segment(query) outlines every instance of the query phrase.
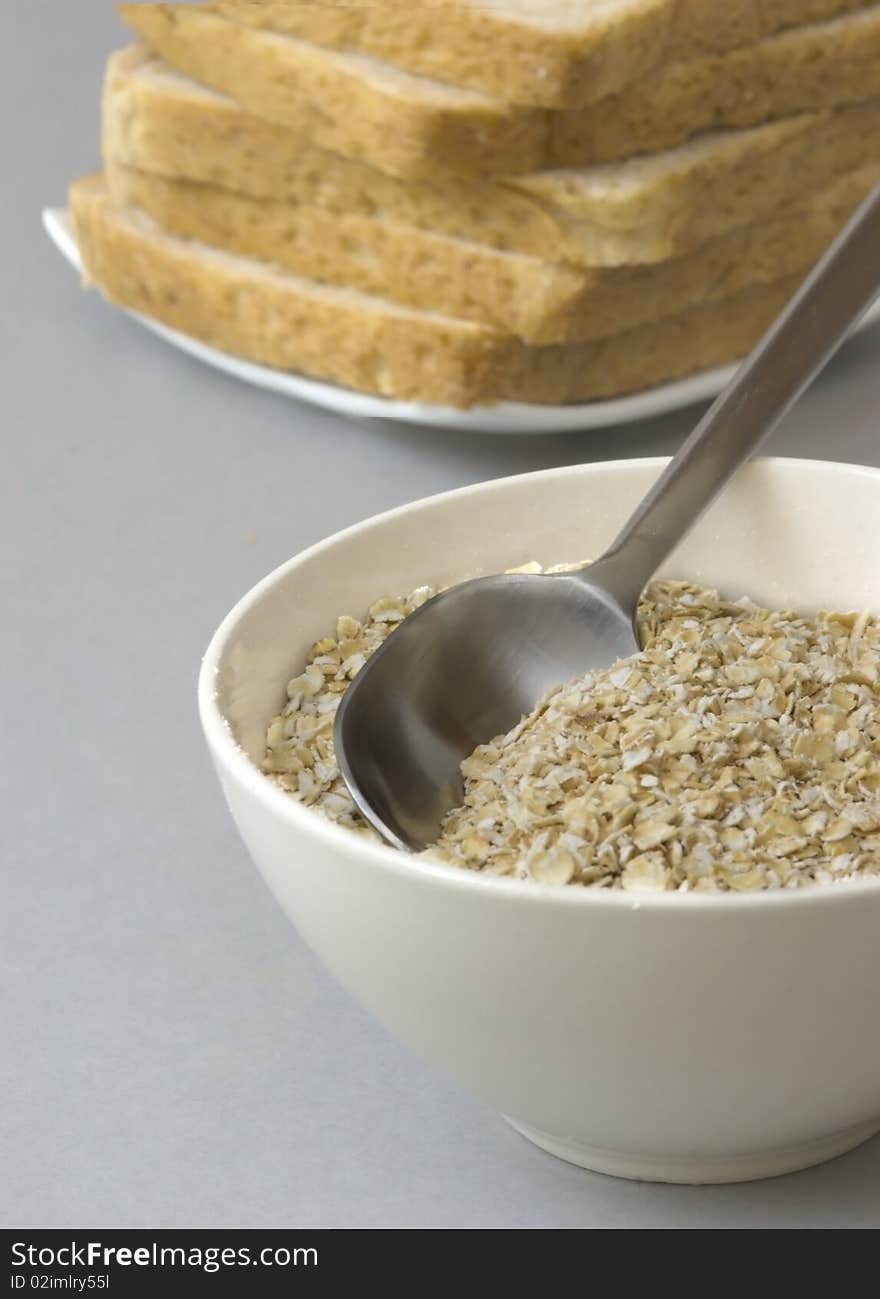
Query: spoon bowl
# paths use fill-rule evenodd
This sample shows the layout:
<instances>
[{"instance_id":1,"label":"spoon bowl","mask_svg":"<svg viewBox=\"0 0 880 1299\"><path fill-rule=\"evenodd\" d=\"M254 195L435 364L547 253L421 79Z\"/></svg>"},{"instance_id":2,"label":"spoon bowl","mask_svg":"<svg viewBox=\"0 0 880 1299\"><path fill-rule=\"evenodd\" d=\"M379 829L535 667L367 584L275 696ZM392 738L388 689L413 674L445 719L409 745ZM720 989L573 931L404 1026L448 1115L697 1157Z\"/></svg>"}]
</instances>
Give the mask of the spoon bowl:
<instances>
[{"instance_id":1,"label":"spoon bowl","mask_svg":"<svg viewBox=\"0 0 880 1299\"><path fill-rule=\"evenodd\" d=\"M468 581L433 598L406 619L372 657L369 691L348 690L336 716L336 750L341 771L362 814L395 846L417 851L437 837L444 816L461 802L463 783L460 768L463 758L483 742L512 728L548 690L590 670L636 653L639 647L633 616L600 585L591 581L588 573L502 575ZM350 754L357 754L356 771L347 761Z\"/></svg>"}]
</instances>

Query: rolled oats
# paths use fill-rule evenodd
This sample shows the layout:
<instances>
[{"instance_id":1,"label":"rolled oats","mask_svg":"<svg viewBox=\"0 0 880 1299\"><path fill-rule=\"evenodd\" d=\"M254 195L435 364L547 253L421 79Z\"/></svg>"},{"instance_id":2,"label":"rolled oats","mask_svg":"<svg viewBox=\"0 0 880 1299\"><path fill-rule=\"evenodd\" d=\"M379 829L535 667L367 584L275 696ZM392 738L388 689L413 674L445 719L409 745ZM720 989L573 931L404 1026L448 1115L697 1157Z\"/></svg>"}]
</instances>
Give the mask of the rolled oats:
<instances>
[{"instance_id":1,"label":"rolled oats","mask_svg":"<svg viewBox=\"0 0 880 1299\"><path fill-rule=\"evenodd\" d=\"M470 870L546 883L644 891L747 891L832 883L857 876L880 875L880 619L865 613L820 613L811 617L763 609L747 600L725 601L717 593L681 581L652 584L638 611L643 650L638 656L553 690L510 733L480 747L463 763L464 803L450 814L428 855ZM425 586L407 597L378 599L363 621L340 617L334 635L313 645L305 670L288 684L288 705L269 727L263 770L293 796L355 832L378 838L356 811L336 766L332 741L333 715L350 680L396 625L434 594Z\"/></svg>"}]
</instances>

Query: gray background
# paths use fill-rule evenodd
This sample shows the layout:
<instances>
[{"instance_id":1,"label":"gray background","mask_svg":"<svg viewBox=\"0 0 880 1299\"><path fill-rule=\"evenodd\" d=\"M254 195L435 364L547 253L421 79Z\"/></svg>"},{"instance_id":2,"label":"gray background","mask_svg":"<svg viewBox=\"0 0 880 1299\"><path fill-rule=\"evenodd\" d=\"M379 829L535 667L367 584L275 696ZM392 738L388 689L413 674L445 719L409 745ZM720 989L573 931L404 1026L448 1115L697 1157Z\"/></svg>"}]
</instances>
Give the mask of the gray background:
<instances>
[{"instance_id":1,"label":"gray background","mask_svg":"<svg viewBox=\"0 0 880 1299\"><path fill-rule=\"evenodd\" d=\"M199 657L220 617L252 583L300 548L367 515L434 492L494 476L584 460L673 451L696 411L603 433L533 439L484 438L357 425L248 389L177 354L80 288L40 231L40 207L61 202L67 179L97 164L98 88L104 56L124 39L107 0L15 0L0 80L6 187L0 214L3 267L3 552L2 975L3 1096L0 1100L0 1226L392 1227L811 1226L880 1224L880 1140L819 1170L750 1186L695 1190L630 1184L584 1173L542 1154L404 1052L336 988L299 941L248 864L210 773L196 721L194 693ZM879 464L880 329L852 342L774 440L774 452Z\"/></svg>"}]
</instances>

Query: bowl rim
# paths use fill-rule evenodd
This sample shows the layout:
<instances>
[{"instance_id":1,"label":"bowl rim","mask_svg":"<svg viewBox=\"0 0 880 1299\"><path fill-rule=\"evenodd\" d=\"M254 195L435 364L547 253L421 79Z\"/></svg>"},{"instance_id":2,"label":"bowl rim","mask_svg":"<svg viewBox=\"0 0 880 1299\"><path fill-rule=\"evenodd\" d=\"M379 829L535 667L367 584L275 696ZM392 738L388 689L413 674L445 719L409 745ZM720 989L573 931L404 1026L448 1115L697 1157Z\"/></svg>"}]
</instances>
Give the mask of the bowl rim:
<instances>
[{"instance_id":1,"label":"bowl rim","mask_svg":"<svg viewBox=\"0 0 880 1299\"><path fill-rule=\"evenodd\" d=\"M316 840L328 849L352 855L384 872L418 882L497 898L501 902L546 907L600 907L633 912L672 911L677 914L761 909L820 907L880 897L880 876L797 889L782 889L745 893L645 892L552 886L534 881L492 876L413 854L358 836L297 801L266 777L237 744L219 703L216 688L217 669L227 644L244 618L288 574L369 528L416 513L428 505L463 499L525 481L545 482L577 472L596 473L643 469L661 470L671 460L667 455L582 463L493 479L434 494L365 518L309 546L275 568L241 597L218 626L203 656L198 681L198 707L201 724L211 754L266 811L306 837ZM876 480L880 491L880 467L817 459L778 456L757 458L750 462L775 467L805 467L843 476L866 477Z\"/></svg>"}]
</instances>

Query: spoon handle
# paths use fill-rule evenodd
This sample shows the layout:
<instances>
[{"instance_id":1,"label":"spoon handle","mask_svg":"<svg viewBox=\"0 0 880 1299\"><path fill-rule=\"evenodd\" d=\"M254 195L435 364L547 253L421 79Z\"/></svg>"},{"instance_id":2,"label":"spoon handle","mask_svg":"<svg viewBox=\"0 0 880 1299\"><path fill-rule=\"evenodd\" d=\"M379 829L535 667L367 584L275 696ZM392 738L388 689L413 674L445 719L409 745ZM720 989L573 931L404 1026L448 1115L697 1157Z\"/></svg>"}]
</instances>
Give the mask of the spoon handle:
<instances>
[{"instance_id":1,"label":"spoon handle","mask_svg":"<svg viewBox=\"0 0 880 1299\"><path fill-rule=\"evenodd\" d=\"M837 349L880 290L880 184L859 208L662 474L605 555L590 570L591 581L600 580L626 608L633 608L644 587L677 544L683 539L733 475L768 436Z\"/></svg>"}]
</instances>

